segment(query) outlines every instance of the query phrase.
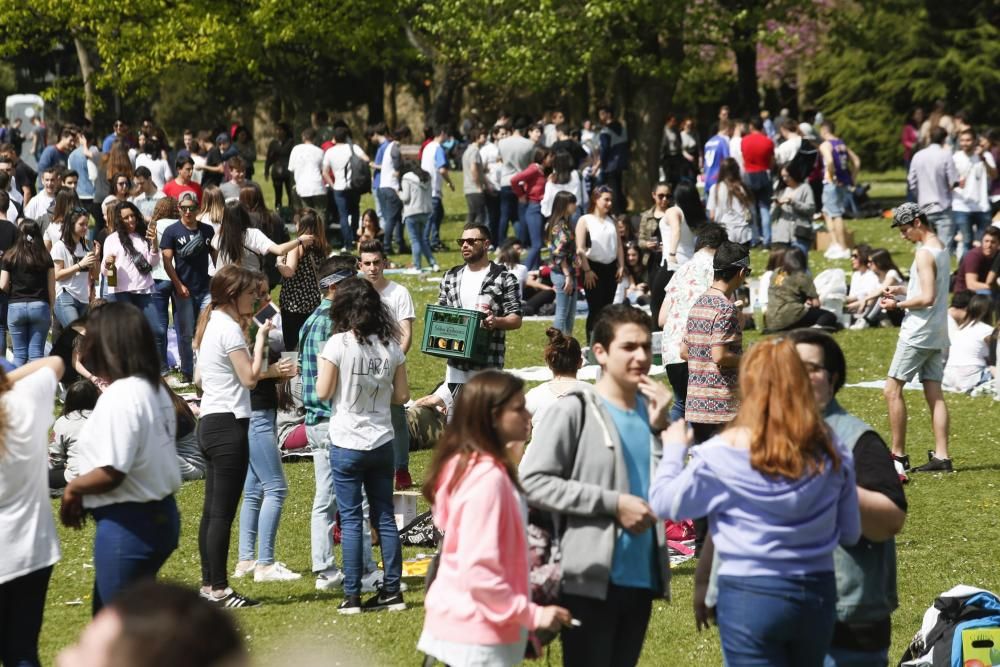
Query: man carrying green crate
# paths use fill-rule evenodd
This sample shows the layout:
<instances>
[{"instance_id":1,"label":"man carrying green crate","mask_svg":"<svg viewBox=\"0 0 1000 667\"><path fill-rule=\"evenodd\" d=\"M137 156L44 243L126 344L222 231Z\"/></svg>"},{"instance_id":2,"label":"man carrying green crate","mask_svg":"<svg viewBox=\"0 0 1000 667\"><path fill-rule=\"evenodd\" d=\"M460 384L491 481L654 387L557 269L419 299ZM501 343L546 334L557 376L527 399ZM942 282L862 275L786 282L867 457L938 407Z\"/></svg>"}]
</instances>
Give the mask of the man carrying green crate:
<instances>
[{"instance_id":1,"label":"man carrying green crate","mask_svg":"<svg viewBox=\"0 0 1000 667\"><path fill-rule=\"evenodd\" d=\"M477 364L470 361L454 359L448 360L445 381L454 396L475 372L488 368L502 369L504 365L506 331L520 328L522 323L522 312L519 283L515 275L488 258L488 249L491 239L488 226L476 224L469 224L464 227L462 235L458 242L465 264L448 269L441 282L438 303L442 306L482 311L487 314L481 325L492 331L486 364Z\"/></svg>"}]
</instances>

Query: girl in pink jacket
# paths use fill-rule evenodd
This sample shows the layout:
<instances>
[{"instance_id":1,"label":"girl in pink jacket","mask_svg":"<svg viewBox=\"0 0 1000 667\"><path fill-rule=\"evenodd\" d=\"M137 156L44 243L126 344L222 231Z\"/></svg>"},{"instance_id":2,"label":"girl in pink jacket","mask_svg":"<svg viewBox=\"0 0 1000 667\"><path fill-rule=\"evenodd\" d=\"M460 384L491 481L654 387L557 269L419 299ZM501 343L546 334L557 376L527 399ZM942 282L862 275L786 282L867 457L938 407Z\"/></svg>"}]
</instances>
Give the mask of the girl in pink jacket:
<instances>
[{"instance_id":1,"label":"girl in pink jacket","mask_svg":"<svg viewBox=\"0 0 1000 667\"><path fill-rule=\"evenodd\" d=\"M424 493L432 504L435 525L443 534L439 570L425 597L425 621L417 649L453 667L476 665L504 667L522 662L529 630L545 629L557 632L572 620L568 611L558 606L538 606L531 601L528 580L528 551L525 529L526 508L520 497L515 464L507 450L512 445L529 439L531 417L526 408L522 381L501 371L489 370L477 374L462 390L456 402L453 418L436 449Z\"/></svg>"}]
</instances>

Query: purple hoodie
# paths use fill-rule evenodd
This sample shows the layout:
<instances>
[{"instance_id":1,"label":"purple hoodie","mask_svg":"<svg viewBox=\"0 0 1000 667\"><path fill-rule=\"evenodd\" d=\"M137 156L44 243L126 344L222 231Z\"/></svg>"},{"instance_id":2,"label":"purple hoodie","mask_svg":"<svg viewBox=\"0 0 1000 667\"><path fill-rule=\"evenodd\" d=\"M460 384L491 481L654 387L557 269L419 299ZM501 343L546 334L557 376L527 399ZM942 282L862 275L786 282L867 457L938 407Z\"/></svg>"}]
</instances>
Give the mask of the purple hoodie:
<instances>
[{"instance_id":1,"label":"purple hoodie","mask_svg":"<svg viewBox=\"0 0 1000 667\"><path fill-rule=\"evenodd\" d=\"M707 515L715 548L721 560L720 575L741 576L779 576L834 571L833 552L838 543L845 546L856 544L861 534L860 516L852 455L836 437L834 443L841 456L841 465L835 470L828 464L822 473L795 480L763 475L751 467L749 450L732 447L719 435L691 450L691 461L684 467L687 448L676 444L665 445L661 462L650 490L650 504L658 516L674 520Z\"/></svg>"}]
</instances>

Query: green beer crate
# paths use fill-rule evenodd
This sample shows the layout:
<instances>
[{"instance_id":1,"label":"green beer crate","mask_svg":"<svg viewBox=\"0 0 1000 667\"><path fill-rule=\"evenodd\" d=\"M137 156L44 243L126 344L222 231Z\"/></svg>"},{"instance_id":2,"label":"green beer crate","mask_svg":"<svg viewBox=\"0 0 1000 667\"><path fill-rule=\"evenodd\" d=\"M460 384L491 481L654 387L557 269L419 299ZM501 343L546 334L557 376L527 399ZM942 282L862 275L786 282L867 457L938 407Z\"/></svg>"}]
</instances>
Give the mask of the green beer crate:
<instances>
[{"instance_id":1,"label":"green beer crate","mask_svg":"<svg viewBox=\"0 0 1000 667\"><path fill-rule=\"evenodd\" d=\"M465 360L478 364L486 364L488 357L491 331L481 326L486 314L479 311L428 304L425 311L424 330L421 351L427 354L444 358Z\"/></svg>"}]
</instances>

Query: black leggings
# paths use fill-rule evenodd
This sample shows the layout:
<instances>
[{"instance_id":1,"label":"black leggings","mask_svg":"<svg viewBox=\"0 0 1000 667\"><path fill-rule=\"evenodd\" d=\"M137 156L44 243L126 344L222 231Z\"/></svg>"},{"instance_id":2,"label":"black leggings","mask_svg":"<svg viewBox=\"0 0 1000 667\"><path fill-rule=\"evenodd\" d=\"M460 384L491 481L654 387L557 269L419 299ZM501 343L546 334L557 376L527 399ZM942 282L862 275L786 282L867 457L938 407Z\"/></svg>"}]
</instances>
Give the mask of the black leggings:
<instances>
[{"instance_id":1,"label":"black leggings","mask_svg":"<svg viewBox=\"0 0 1000 667\"><path fill-rule=\"evenodd\" d=\"M614 667L631 667L638 662L648 626L654 594L653 590L619 586L609 582L605 600L563 593L559 603L570 611L573 618L581 621L581 628L567 628L561 632L564 665Z\"/></svg>"},{"instance_id":2,"label":"black leggings","mask_svg":"<svg viewBox=\"0 0 1000 667\"><path fill-rule=\"evenodd\" d=\"M283 344L286 351L293 351L298 350L300 329L311 314L302 314L281 308Z\"/></svg>"},{"instance_id":3,"label":"black leggings","mask_svg":"<svg viewBox=\"0 0 1000 667\"><path fill-rule=\"evenodd\" d=\"M248 418L236 419L232 413L216 413L202 417L199 426L199 438L206 461L204 503L199 534L199 546L203 586L211 586L215 591L227 588L227 564L232 526L244 485L249 463Z\"/></svg>"},{"instance_id":4,"label":"black leggings","mask_svg":"<svg viewBox=\"0 0 1000 667\"><path fill-rule=\"evenodd\" d=\"M616 277L616 262L605 264L590 260L589 265L591 270L596 274L597 283L591 288L585 288L586 299L588 306L588 314L586 320L586 327L587 343L589 344L594 326L603 309L613 303L617 285Z\"/></svg>"},{"instance_id":5,"label":"black leggings","mask_svg":"<svg viewBox=\"0 0 1000 667\"><path fill-rule=\"evenodd\" d=\"M283 204L283 191L287 192L288 196L288 204L291 208L294 204L291 177L289 174L276 178L272 178L272 182L274 191L274 206L275 210L280 209Z\"/></svg>"}]
</instances>

